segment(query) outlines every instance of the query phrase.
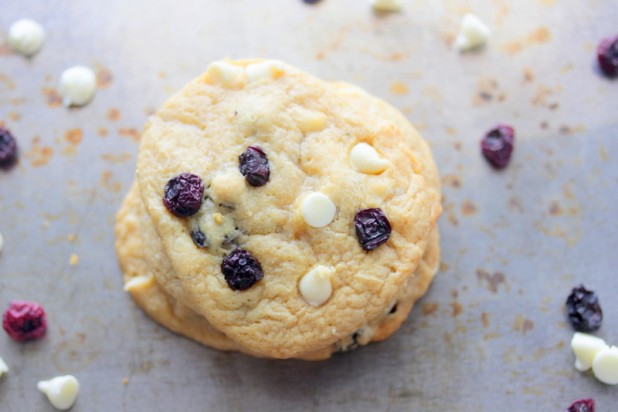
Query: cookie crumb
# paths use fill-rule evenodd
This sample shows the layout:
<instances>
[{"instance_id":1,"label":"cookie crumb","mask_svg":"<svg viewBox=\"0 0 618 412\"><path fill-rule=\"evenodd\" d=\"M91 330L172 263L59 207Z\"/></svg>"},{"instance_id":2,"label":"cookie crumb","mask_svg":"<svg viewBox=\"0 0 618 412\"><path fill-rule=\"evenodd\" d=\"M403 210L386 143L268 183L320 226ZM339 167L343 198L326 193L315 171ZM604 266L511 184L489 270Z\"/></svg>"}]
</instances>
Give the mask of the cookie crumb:
<instances>
[{"instance_id":1,"label":"cookie crumb","mask_svg":"<svg viewBox=\"0 0 618 412\"><path fill-rule=\"evenodd\" d=\"M74 253L70 255L69 263L71 266L75 266L78 265L79 261L79 258L77 254Z\"/></svg>"},{"instance_id":2,"label":"cookie crumb","mask_svg":"<svg viewBox=\"0 0 618 412\"><path fill-rule=\"evenodd\" d=\"M74 242L76 240L77 236L74 234L71 234L67 235L67 241L70 242Z\"/></svg>"},{"instance_id":3,"label":"cookie crumb","mask_svg":"<svg viewBox=\"0 0 618 412\"><path fill-rule=\"evenodd\" d=\"M128 377L124 377L122 380L122 382L124 385L128 385L129 383L129 379Z\"/></svg>"},{"instance_id":4,"label":"cookie crumb","mask_svg":"<svg viewBox=\"0 0 618 412\"><path fill-rule=\"evenodd\" d=\"M219 225L223 223L224 219L222 214L217 212L213 214L213 219L215 223Z\"/></svg>"}]
</instances>

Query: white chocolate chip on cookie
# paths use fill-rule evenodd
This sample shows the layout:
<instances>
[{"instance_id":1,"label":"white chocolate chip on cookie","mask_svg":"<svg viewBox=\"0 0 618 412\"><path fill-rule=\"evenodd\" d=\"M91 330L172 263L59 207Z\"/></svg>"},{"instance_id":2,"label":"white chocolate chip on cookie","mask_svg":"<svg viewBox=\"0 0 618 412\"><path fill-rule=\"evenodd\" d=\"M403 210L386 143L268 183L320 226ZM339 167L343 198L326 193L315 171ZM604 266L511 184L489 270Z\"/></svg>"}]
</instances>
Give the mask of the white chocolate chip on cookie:
<instances>
[{"instance_id":1,"label":"white chocolate chip on cookie","mask_svg":"<svg viewBox=\"0 0 618 412\"><path fill-rule=\"evenodd\" d=\"M611 347L606 347L597 353L592 364L592 369L595 376L599 381L609 385L618 385L618 347L613 346Z\"/></svg>"},{"instance_id":2,"label":"white chocolate chip on cookie","mask_svg":"<svg viewBox=\"0 0 618 412\"><path fill-rule=\"evenodd\" d=\"M355 169L362 173L371 174L378 174L384 171L389 164L388 160L382 158L372 146L366 143L357 143L350 153L350 160Z\"/></svg>"},{"instance_id":3,"label":"white chocolate chip on cookie","mask_svg":"<svg viewBox=\"0 0 618 412\"><path fill-rule=\"evenodd\" d=\"M210 64L206 72L206 81L210 84L218 84L227 87L231 87L239 85L243 83L245 75L245 71L242 67L228 63L224 61L216 61Z\"/></svg>"},{"instance_id":4,"label":"white chocolate chip on cookie","mask_svg":"<svg viewBox=\"0 0 618 412\"><path fill-rule=\"evenodd\" d=\"M137 276L132 278L124 284L124 291L131 292L140 289L152 287L154 283L154 277L151 275L143 275L141 276Z\"/></svg>"},{"instance_id":5,"label":"white chocolate chip on cookie","mask_svg":"<svg viewBox=\"0 0 618 412\"><path fill-rule=\"evenodd\" d=\"M255 63L251 64L246 67L246 71L249 79L249 81L253 82L261 80L272 80L276 79L284 74L283 64L281 62L274 60L269 60L263 62Z\"/></svg>"},{"instance_id":6,"label":"white chocolate chip on cookie","mask_svg":"<svg viewBox=\"0 0 618 412\"><path fill-rule=\"evenodd\" d=\"M303 276L299 284L299 290L304 300L311 305L316 306L320 306L329 299L332 293L331 276L336 272L334 268L321 265L318 265Z\"/></svg>"},{"instance_id":7,"label":"white chocolate chip on cookie","mask_svg":"<svg viewBox=\"0 0 618 412\"><path fill-rule=\"evenodd\" d=\"M304 198L302 205L302 214L305 221L309 226L316 228L321 228L326 226L332 222L336 213L336 206L327 196L319 192L312 192Z\"/></svg>"},{"instance_id":8,"label":"white chocolate chip on cookie","mask_svg":"<svg viewBox=\"0 0 618 412\"><path fill-rule=\"evenodd\" d=\"M590 335L578 332L576 332L573 336L571 343L571 347L576 357L575 366L576 369L583 372L589 370L592 366L593 361L596 355L602 350L609 347L603 339Z\"/></svg>"},{"instance_id":9,"label":"white chocolate chip on cookie","mask_svg":"<svg viewBox=\"0 0 618 412\"><path fill-rule=\"evenodd\" d=\"M299 128L304 133L316 132L324 129L327 124L327 118L325 114L321 112L306 109L299 106L295 106L290 109L289 112L291 116Z\"/></svg>"},{"instance_id":10,"label":"white chocolate chip on cookie","mask_svg":"<svg viewBox=\"0 0 618 412\"><path fill-rule=\"evenodd\" d=\"M40 391L44 393L55 408L59 410L67 410L71 408L75 402L79 391L79 382L74 376L70 375L59 376L47 381L40 381L37 386Z\"/></svg>"}]
</instances>

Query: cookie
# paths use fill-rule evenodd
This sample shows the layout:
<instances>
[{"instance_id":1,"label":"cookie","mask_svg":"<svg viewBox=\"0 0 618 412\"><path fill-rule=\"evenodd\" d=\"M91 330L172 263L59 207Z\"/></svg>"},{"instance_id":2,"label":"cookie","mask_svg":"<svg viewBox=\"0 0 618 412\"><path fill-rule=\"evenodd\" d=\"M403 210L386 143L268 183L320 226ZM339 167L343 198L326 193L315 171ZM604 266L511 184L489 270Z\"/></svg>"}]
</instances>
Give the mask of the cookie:
<instances>
[{"instance_id":1,"label":"cookie","mask_svg":"<svg viewBox=\"0 0 618 412\"><path fill-rule=\"evenodd\" d=\"M409 282L427 249L428 238L441 211L438 175L427 144L401 114L387 104L352 85L324 82L289 65L272 61L215 62L208 71L171 98L147 123L138 155L137 180L146 220L153 226L160 248L154 247L169 266L152 274L158 287L247 351L263 356L285 358L316 351L334 344L383 314Z\"/></svg>"},{"instance_id":2,"label":"cookie","mask_svg":"<svg viewBox=\"0 0 618 412\"><path fill-rule=\"evenodd\" d=\"M206 319L174 299L159 286L152 272L170 267L161 249L156 250L157 242L151 242L158 237L146 216L136 185L133 185L118 214L116 228L117 242L116 246L123 271L125 284L129 286L128 291L141 308L151 317L171 330L215 349L230 351L238 351L256 356L260 356L237 344L212 326ZM398 329L407 317L414 303L424 294L439 266L439 243L437 230L433 230L429 242L429 246L413 277L409 280L408 284L399 294L396 301L380 316L361 328L353 334L325 347L312 352L299 354L295 358L310 360L323 360L340 351L347 351L374 341L384 340Z\"/></svg>"}]
</instances>

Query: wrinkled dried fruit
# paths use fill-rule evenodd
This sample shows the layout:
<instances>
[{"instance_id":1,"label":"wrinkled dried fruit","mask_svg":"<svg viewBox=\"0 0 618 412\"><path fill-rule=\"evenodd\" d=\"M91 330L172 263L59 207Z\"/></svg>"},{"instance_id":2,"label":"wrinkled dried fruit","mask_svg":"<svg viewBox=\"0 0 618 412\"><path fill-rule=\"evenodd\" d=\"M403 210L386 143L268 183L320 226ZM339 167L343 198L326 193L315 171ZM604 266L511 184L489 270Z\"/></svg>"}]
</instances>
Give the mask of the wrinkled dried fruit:
<instances>
[{"instance_id":1,"label":"wrinkled dried fruit","mask_svg":"<svg viewBox=\"0 0 618 412\"><path fill-rule=\"evenodd\" d=\"M304 3L309 4L315 4L321 1L322 0L303 0Z\"/></svg>"},{"instance_id":2,"label":"wrinkled dried fruit","mask_svg":"<svg viewBox=\"0 0 618 412\"><path fill-rule=\"evenodd\" d=\"M201 206L204 189L204 185L202 179L197 175L189 173L183 173L169 180L164 189L163 203L170 212L179 217L186 217L191 216L198 212Z\"/></svg>"},{"instance_id":3,"label":"wrinkled dried fruit","mask_svg":"<svg viewBox=\"0 0 618 412\"><path fill-rule=\"evenodd\" d=\"M506 167L510 160L513 149L514 139L514 129L507 125L498 125L486 133L481 142L481 146L482 154L493 167L497 169L502 169Z\"/></svg>"},{"instance_id":4,"label":"wrinkled dried fruit","mask_svg":"<svg viewBox=\"0 0 618 412\"><path fill-rule=\"evenodd\" d=\"M244 153L239 156L240 166L240 171L250 185L257 187L265 185L268 181L270 173L268 158L261 148L256 146L249 146Z\"/></svg>"},{"instance_id":5,"label":"wrinkled dried fruit","mask_svg":"<svg viewBox=\"0 0 618 412\"><path fill-rule=\"evenodd\" d=\"M3 328L11 338L17 341L22 341L37 340L41 338L45 335L47 327L46 319L46 315L42 307L38 304L33 302L13 301L3 315Z\"/></svg>"},{"instance_id":6,"label":"wrinkled dried fruit","mask_svg":"<svg viewBox=\"0 0 618 412\"><path fill-rule=\"evenodd\" d=\"M233 290L246 290L263 278L262 268L259 262L246 250L238 248L234 250L224 258L221 265L221 269L229 287Z\"/></svg>"},{"instance_id":7,"label":"wrinkled dried fruit","mask_svg":"<svg viewBox=\"0 0 618 412\"><path fill-rule=\"evenodd\" d=\"M597 56L600 67L607 77L613 77L618 76L618 35L613 37L604 39L599 44L597 50Z\"/></svg>"},{"instance_id":8,"label":"wrinkled dried fruit","mask_svg":"<svg viewBox=\"0 0 618 412\"><path fill-rule=\"evenodd\" d=\"M566 305L568 318L573 328L580 332L592 332L598 330L602 323L603 316L597 295L592 291L588 290L582 285L572 289L571 294L567 297Z\"/></svg>"},{"instance_id":9,"label":"wrinkled dried fruit","mask_svg":"<svg viewBox=\"0 0 618 412\"><path fill-rule=\"evenodd\" d=\"M9 130L2 127L0 127L0 168L8 168L14 164L17 158L17 146L16 141L13 136Z\"/></svg>"},{"instance_id":10,"label":"wrinkled dried fruit","mask_svg":"<svg viewBox=\"0 0 618 412\"><path fill-rule=\"evenodd\" d=\"M198 228L192 231L191 230L191 235L192 239L196 246L203 248L208 246L206 235Z\"/></svg>"},{"instance_id":11,"label":"wrinkled dried fruit","mask_svg":"<svg viewBox=\"0 0 618 412\"><path fill-rule=\"evenodd\" d=\"M378 208L373 208L371 209L367 209L357 212L354 219L357 238L359 242L365 251L370 251L385 243L389 239L391 232L391 226L389 221L383 211Z\"/></svg>"},{"instance_id":12,"label":"wrinkled dried fruit","mask_svg":"<svg viewBox=\"0 0 618 412\"><path fill-rule=\"evenodd\" d=\"M595 412L595 403L593 399L582 399L574 402L572 404L567 410L567 412Z\"/></svg>"}]
</instances>

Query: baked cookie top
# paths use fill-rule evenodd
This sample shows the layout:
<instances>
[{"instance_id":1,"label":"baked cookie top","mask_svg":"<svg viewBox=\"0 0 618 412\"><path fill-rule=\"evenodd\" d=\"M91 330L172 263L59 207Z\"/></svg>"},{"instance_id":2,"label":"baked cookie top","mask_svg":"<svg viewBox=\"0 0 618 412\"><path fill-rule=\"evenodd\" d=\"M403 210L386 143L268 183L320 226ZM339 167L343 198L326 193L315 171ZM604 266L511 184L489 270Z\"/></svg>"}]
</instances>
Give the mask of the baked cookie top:
<instances>
[{"instance_id":1,"label":"baked cookie top","mask_svg":"<svg viewBox=\"0 0 618 412\"><path fill-rule=\"evenodd\" d=\"M174 269L156 280L176 299L192 308L232 339L252 351L268 356L285 358L325 346L354 331L389 306L415 270L427 246L427 238L440 212L440 193L436 189L437 173L426 143L401 114L387 104L351 85L325 82L280 61L218 61L164 104L146 125L138 157L137 178L143 202Z\"/></svg>"}]
</instances>

